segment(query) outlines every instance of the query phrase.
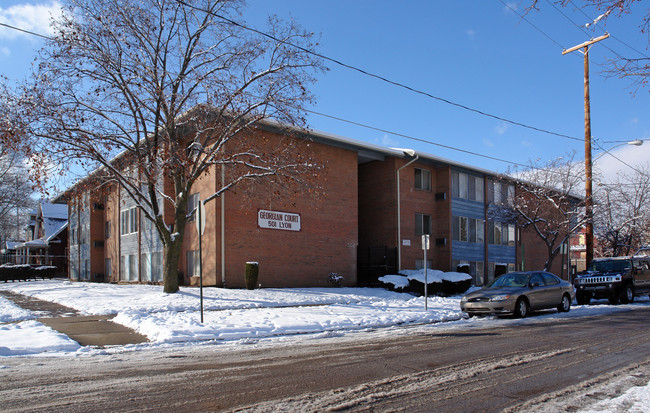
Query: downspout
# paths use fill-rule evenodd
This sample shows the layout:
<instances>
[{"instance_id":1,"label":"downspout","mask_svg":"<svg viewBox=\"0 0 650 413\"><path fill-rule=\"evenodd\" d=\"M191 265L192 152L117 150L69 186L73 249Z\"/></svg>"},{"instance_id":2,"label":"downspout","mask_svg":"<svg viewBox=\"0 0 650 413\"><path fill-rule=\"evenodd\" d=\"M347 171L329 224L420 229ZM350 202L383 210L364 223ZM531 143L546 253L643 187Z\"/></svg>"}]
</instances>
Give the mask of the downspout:
<instances>
[{"instance_id":1,"label":"downspout","mask_svg":"<svg viewBox=\"0 0 650 413\"><path fill-rule=\"evenodd\" d=\"M402 242L401 237L401 211L400 188L400 171L413 163L419 159L419 155L415 154L414 150L404 150L404 155L414 156L414 158L410 161L401 167L397 169L396 174L396 181L397 203L397 237L398 267L398 271L401 271L402 268L401 263L401 246Z\"/></svg>"}]
</instances>

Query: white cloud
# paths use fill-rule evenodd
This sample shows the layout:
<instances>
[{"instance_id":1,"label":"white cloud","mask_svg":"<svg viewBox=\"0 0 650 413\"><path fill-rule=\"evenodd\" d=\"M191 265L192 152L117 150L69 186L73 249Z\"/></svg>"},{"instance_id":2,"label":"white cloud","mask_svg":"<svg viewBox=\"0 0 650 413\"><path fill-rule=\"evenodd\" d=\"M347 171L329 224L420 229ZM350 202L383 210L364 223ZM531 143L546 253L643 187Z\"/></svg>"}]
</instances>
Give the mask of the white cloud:
<instances>
[{"instance_id":1,"label":"white cloud","mask_svg":"<svg viewBox=\"0 0 650 413\"><path fill-rule=\"evenodd\" d=\"M7 8L0 8L0 22L29 31L45 35L51 34L50 19L61 14L61 4L56 0L51 0L40 4L23 3L11 6ZM4 27L0 27L0 39L14 39L20 37L35 38L35 36L9 28Z\"/></svg>"},{"instance_id":2,"label":"white cloud","mask_svg":"<svg viewBox=\"0 0 650 413\"><path fill-rule=\"evenodd\" d=\"M496 128L495 126L495 131L497 135L503 135L509 128L509 124L505 123L506 122L501 122Z\"/></svg>"},{"instance_id":3,"label":"white cloud","mask_svg":"<svg viewBox=\"0 0 650 413\"><path fill-rule=\"evenodd\" d=\"M519 5L518 4L517 2L507 2L504 7L505 11L509 12L513 12L517 10Z\"/></svg>"},{"instance_id":4,"label":"white cloud","mask_svg":"<svg viewBox=\"0 0 650 413\"><path fill-rule=\"evenodd\" d=\"M650 141L645 141L642 146L625 145L609 150L613 156L608 153L594 155L594 168L600 175L605 182L611 182L616 176L617 172L623 172L629 175L636 172L630 167L636 168L647 165L650 159Z\"/></svg>"},{"instance_id":5,"label":"white cloud","mask_svg":"<svg viewBox=\"0 0 650 413\"><path fill-rule=\"evenodd\" d=\"M381 144L385 146L391 147L395 146L400 142L386 134L384 134L381 139Z\"/></svg>"},{"instance_id":6,"label":"white cloud","mask_svg":"<svg viewBox=\"0 0 650 413\"><path fill-rule=\"evenodd\" d=\"M475 36L476 32L472 29L468 29L466 32L466 34L469 38L473 39Z\"/></svg>"},{"instance_id":7,"label":"white cloud","mask_svg":"<svg viewBox=\"0 0 650 413\"><path fill-rule=\"evenodd\" d=\"M2 47L0 47L0 55L8 57L12 54L11 53L10 49L4 46Z\"/></svg>"},{"instance_id":8,"label":"white cloud","mask_svg":"<svg viewBox=\"0 0 650 413\"><path fill-rule=\"evenodd\" d=\"M486 138L483 138L483 144L488 147L493 147L495 146L493 142L490 140Z\"/></svg>"}]
</instances>

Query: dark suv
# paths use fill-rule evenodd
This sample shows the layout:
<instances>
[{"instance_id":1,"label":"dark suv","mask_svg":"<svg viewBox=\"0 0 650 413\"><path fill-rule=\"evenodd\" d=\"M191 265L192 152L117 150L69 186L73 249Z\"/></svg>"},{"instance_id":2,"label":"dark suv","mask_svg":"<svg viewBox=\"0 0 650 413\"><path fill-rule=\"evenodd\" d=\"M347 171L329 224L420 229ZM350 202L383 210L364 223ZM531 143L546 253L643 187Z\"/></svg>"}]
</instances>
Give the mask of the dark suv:
<instances>
[{"instance_id":1,"label":"dark suv","mask_svg":"<svg viewBox=\"0 0 650 413\"><path fill-rule=\"evenodd\" d=\"M574 284L576 291L576 302L581 305L589 303L592 298L606 298L613 304L633 302L635 296L650 292L650 257L644 256L635 256L633 257L619 257L594 259L591 263L585 274L575 279Z\"/></svg>"}]
</instances>

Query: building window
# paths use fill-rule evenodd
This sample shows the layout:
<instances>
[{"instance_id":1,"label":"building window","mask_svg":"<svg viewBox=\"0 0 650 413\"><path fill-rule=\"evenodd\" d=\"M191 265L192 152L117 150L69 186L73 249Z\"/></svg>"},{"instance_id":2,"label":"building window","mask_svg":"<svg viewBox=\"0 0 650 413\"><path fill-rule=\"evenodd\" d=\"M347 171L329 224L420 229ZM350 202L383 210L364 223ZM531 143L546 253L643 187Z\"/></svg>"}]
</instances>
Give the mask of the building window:
<instances>
[{"instance_id":1,"label":"building window","mask_svg":"<svg viewBox=\"0 0 650 413\"><path fill-rule=\"evenodd\" d=\"M485 221L483 220L464 217L456 216L452 216L452 239L455 241L460 241L476 243L484 243L485 239L484 234L484 229Z\"/></svg>"},{"instance_id":2,"label":"building window","mask_svg":"<svg viewBox=\"0 0 650 413\"><path fill-rule=\"evenodd\" d=\"M415 228L416 236L420 236L424 234L431 234L432 230L432 224L430 215L415 213Z\"/></svg>"},{"instance_id":3,"label":"building window","mask_svg":"<svg viewBox=\"0 0 650 413\"><path fill-rule=\"evenodd\" d=\"M137 207L132 207L132 208L121 211L121 235L129 234L137 232Z\"/></svg>"},{"instance_id":4,"label":"building window","mask_svg":"<svg viewBox=\"0 0 650 413\"><path fill-rule=\"evenodd\" d=\"M452 197L457 198L466 199L474 201L484 202L484 195L483 178L469 175L464 173L456 172L452 172L451 176L452 178Z\"/></svg>"},{"instance_id":5,"label":"building window","mask_svg":"<svg viewBox=\"0 0 650 413\"><path fill-rule=\"evenodd\" d=\"M495 221L494 226L494 238L493 243L498 245L502 243L502 224Z\"/></svg>"},{"instance_id":6,"label":"building window","mask_svg":"<svg viewBox=\"0 0 650 413\"><path fill-rule=\"evenodd\" d=\"M415 189L429 191L431 190L431 172L428 170L416 168L414 169L415 179Z\"/></svg>"},{"instance_id":7,"label":"building window","mask_svg":"<svg viewBox=\"0 0 650 413\"><path fill-rule=\"evenodd\" d=\"M151 275L151 280L154 282L162 282L163 276L163 268L162 252L152 252Z\"/></svg>"},{"instance_id":8,"label":"building window","mask_svg":"<svg viewBox=\"0 0 650 413\"><path fill-rule=\"evenodd\" d=\"M483 178L477 177L470 177L473 178L474 184L474 200L482 202L484 202L484 182Z\"/></svg>"},{"instance_id":9,"label":"building window","mask_svg":"<svg viewBox=\"0 0 650 413\"><path fill-rule=\"evenodd\" d=\"M124 281L138 281L137 255L132 254L130 255L124 255L120 257L120 279Z\"/></svg>"},{"instance_id":10,"label":"building window","mask_svg":"<svg viewBox=\"0 0 650 413\"><path fill-rule=\"evenodd\" d=\"M459 193L458 197L464 199L468 199L468 175L463 173L459 173L458 175L459 189Z\"/></svg>"},{"instance_id":11,"label":"building window","mask_svg":"<svg viewBox=\"0 0 650 413\"><path fill-rule=\"evenodd\" d=\"M512 224L508 224L508 246L513 247L515 246L515 226ZM505 234L506 230L505 228L506 226L505 224L503 225L504 229L503 231Z\"/></svg>"},{"instance_id":12,"label":"building window","mask_svg":"<svg viewBox=\"0 0 650 413\"><path fill-rule=\"evenodd\" d=\"M417 270L424 269L424 260L422 259L416 259L415 264L415 269ZM427 259L426 263L427 265L427 269L433 269L433 265L432 261L433 260Z\"/></svg>"},{"instance_id":13,"label":"building window","mask_svg":"<svg viewBox=\"0 0 650 413\"><path fill-rule=\"evenodd\" d=\"M188 217L188 221L194 221L196 218L196 213L193 214L192 213L199 203L200 202L199 193L193 193L195 194L191 194L188 198L188 204L187 215L192 214L189 218Z\"/></svg>"},{"instance_id":14,"label":"building window","mask_svg":"<svg viewBox=\"0 0 650 413\"><path fill-rule=\"evenodd\" d=\"M476 224L476 235L475 242L477 243L484 244L485 240L485 234L484 236L485 228L485 221L483 220L477 219L475 220Z\"/></svg>"},{"instance_id":15,"label":"building window","mask_svg":"<svg viewBox=\"0 0 650 413\"><path fill-rule=\"evenodd\" d=\"M111 222L110 220L105 222L105 239L109 239L111 236Z\"/></svg>"}]
</instances>

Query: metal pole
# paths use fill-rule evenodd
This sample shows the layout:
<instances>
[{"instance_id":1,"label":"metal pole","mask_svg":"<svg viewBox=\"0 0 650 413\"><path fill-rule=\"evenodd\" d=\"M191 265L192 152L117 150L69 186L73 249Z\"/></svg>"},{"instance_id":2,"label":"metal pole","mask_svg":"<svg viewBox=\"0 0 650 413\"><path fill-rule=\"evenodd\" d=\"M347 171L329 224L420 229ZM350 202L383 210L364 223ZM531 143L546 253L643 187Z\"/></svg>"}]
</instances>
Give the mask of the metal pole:
<instances>
[{"instance_id":1,"label":"metal pole","mask_svg":"<svg viewBox=\"0 0 650 413\"><path fill-rule=\"evenodd\" d=\"M424 276L425 284L424 282L425 303L425 311L429 310L428 309L428 286L427 265L427 248L424 248Z\"/></svg>"},{"instance_id":2,"label":"metal pole","mask_svg":"<svg viewBox=\"0 0 650 413\"><path fill-rule=\"evenodd\" d=\"M203 311L203 287L202 264L202 230L201 232L202 224L202 215L201 211L202 201L199 201L198 208L198 225L199 255L199 269L200 291L200 322L202 323L204 322Z\"/></svg>"}]
</instances>

